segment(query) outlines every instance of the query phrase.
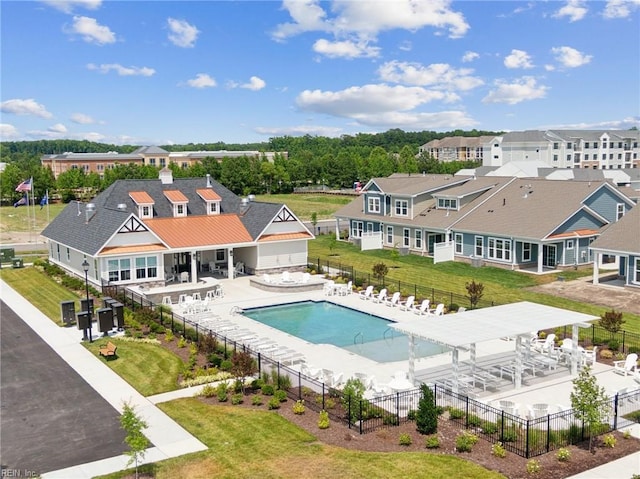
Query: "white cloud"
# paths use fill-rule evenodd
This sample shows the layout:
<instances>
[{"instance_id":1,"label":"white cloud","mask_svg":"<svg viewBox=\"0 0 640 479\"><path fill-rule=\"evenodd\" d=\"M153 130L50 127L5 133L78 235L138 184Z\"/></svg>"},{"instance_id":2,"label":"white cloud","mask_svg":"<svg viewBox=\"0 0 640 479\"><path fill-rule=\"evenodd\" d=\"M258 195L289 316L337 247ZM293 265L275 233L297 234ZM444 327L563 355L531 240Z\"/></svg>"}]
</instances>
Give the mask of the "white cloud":
<instances>
[{"instance_id":1,"label":"white cloud","mask_svg":"<svg viewBox=\"0 0 640 479\"><path fill-rule=\"evenodd\" d=\"M361 115L356 118L360 124L388 129L391 128L400 128L408 130L426 130L441 129L445 128L450 129L458 129L472 127L478 123L461 111L441 111L432 113L422 112L394 112L367 116Z\"/></svg>"},{"instance_id":2,"label":"white cloud","mask_svg":"<svg viewBox=\"0 0 640 479\"><path fill-rule=\"evenodd\" d=\"M391 61L381 65L377 72L383 81L390 82L421 86L430 86L438 89L467 91L477 87L483 84L482 80L476 77L471 76L473 69L456 69L447 64L433 64L426 66L416 63L412 63L395 61Z\"/></svg>"},{"instance_id":3,"label":"white cloud","mask_svg":"<svg viewBox=\"0 0 640 479\"><path fill-rule=\"evenodd\" d=\"M321 32L334 34L337 45L352 35L359 39L353 44L357 45L361 42L374 42L378 34L385 31L400 29L415 31L425 27L431 27L441 31L447 31L450 38L458 38L464 36L470 28L462 13L450 9L451 0L398 0L382 2L376 2L373 9L371 2L344 0L336 0L332 2L330 12L325 11L319 0L283 0L283 8L291 15L292 22L280 24L272 34L272 38L278 41L306 32ZM324 47L335 56L337 46L331 47L331 43L316 45L320 50Z\"/></svg>"},{"instance_id":4,"label":"white cloud","mask_svg":"<svg viewBox=\"0 0 640 479\"><path fill-rule=\"evenodd\" d=\"M136 66L127 67L117 64L104 64L98 65L91 63L87 65L87 69L97 71L104 74L114 71L121 76L152 76L155 74L155 70L151 68L147 67L134 67Z\"/></svg>"},{"instance_id":5,"label":"white cloud","mask_svg":"<svg viewBox=\"0 0 640 479\"><path fill-rule=\"evenodd\" d=\"M544 126L544 129L576 129L583 130L581 129L590 130L628 130L632 128L640 128L640 116L628 117L621 120L604 121L589 123L583 122L579 123L551 125Z\"/></svg>"},{"instance_id":6,"label":"white cloud","mask_svg":"<svg viewBox=\"0 0 640 479\"><path fill-rule=\"evenodd\" d=\"M560 47L555 47L550 50L555 56L556 61L560 63L563 67L570 68L576 68L590 63L592 56L583 54L583 53L573 48L565 46Z\"/></svg>"},{"instance_id":7,"label":"white cloud","mask_svg":"<svg viewBox=\"0 0 640 479\"><path fill-rule=\"evenodd\" d=\"M609 19L621 18L625 18L631 15L632 11L636 10L640 8L640 0L609 0L607 3L603 12L603 17Z\"/></svg>"},{"instance_id":8,"label":"white cloud","mask_svg":"<svg viewBox=\"0 0 640 479\"><path fill-rule=\"evenodd\" d=\"M70 118L72 122L80 124L91 124L96 123L94 119L88 115L81 113L73 113Z\"/></svg>"},{"instance_id":9,"label":"white cloud","mask_svg":"<svg viewBox=\"0 0 640 479\"><path fill-rule=\"evenodd\" d=\"M319 39L314 43L313 48L315 52L331 58L344 58L373 57L379 57L380 48L370 46L364 41L355 42L350 40L342 41L331 41L324 39Z\"/></svg>"},{"instance_id":10,"label":"white cloud","mask_svg":"<svg viewBox=\"0 0 640 479\"><path fill-rule=\"evenodd\" d=\"M0 105L0 111L6 113L10 113L18 115L32 115L47 119L54 117L51 113L47 111L44 105L38 103L33 99L12 99L4 101Z\"/></svg>"},{"instance_id":11,"label":"white cloud","mask_svg":"<svg viewBox=\"0 0 640 479\"><path fill-rule=\"evenodd\" d=\"M5 123L0 123L0 140L6 141L19 138L19 131L13 125Z\"/></svg>"},{"instance_id":12,"label":"white cloud","mask_svg":"<svg viewBox=\"0 0 640 479\"><path fill-rule=\"evenodd\" d=\"M299 125L301 126L281 127L258 127L254 128L254 131L263 135L276 136L301 136L308 135L319 136L336 137L342 134L343 130L337 127L331 127L316 125Z\"/></svg>"},{"instance_id":13,"label":"white cloud","mask_svg":"<svg viewBox=\"0 0 640 479\"><path fill-rule=\"evenodd\" d=\"M506 103L512 105L519 103L526 100L530 100L544 98L548 89L546 86L537 84L536 80L532 77L524 77L511 83L500 80L495 81L495 89L482 99L482 103Z\"/></svg>"},{"instance_id":14,"label":"white cloud","mask_svg":"<svg viewBox=\"0 0 640 479\"><path fill-rule=\"evenodd\" d=\"M66 33L80 35L86 43L95 43L99 45L111 44L116 42L116 35L106 26L101 25L93 18L82 16L74 16L72 26L66 29Z\"/></svg>"},{"instance_id":15,"label":"white cloud","mask_svg":"<svg viewBox=\"0 0 640 479\"><path fill-rule=\"evenodd\" d=\"M432 101L441 100L447 101L450 97L447 93L418 87L392 86L381 84L371 84L362 86L352 87L339 91L305 90L297 96L296 102L300 109L335 116L355 119L366 124L366 118L399 111L411 110L421 105Z\"/></svg>"},{"instance_id":16,"label":"white cloud","mask_svg":"<svg viewBox=\"0 0 640 479\"><path fill-rule=\"evenodd\" d=\"M78 7L84 8L90 10L95 10L99 8L102 4L102 0L42 0L42 2L58 10L68 14L72 13L75 8Z\"/></svg>"},{"instance_id":17,"label":"white cloud","mask_svg":"<svg viewBox=\"0 0 640 479\"><path fill-rule=\"evenodd\" d=\"M198 73L195 78L187 80L187 85L194 88L201 88L199 89L206 88L215 87L217 84L215 79L207 74L203 73Z\"/></svg>"},{"instance_id":18,"label":"white cloud","mask_svg":"<svg viewBox=\"0 0 640 479\"><path fill-rule=\"evenodd\" d=\"M252 76L249 82L244 84L240 85L240 88L248 89L253 91L257 91L262 89L266 87L266 82L260 78L256 76Z\"/></svg>"},{"instance_id":19,"label":"white cloud","mask_svg":"<svg viewBox=\"0 0 640 479\"><path fill-rule=\"evenodd\" d=\"M413 48L412 42L404 40L398 47L398 49L402 51L411 51Z\"/></svg>"},{"instance_id":20,"label":"white cloud","mask_svg":"<svg viewBox=\"0 0 640 479\"><path fill-rule=\"evenodd\" d=\"M53 133L62 134L67 132L67 128L62 124L58 123L51 126L47 129L48 131Z\"/></svg>"},{"instance_id":21,"label":"white cloud","mask_svg":"<svg viewBox=\"0 0 640 479\"><path fill-rule=\"evenodd\" d=\"M584 18L588 11L585 0L568 0L566 4L555 13L554 12L553 17L558 18L568 17L570 22L573 22L581 20Z\"/></svg>"},{"instance_id":22,"label":"white cloud","mask_svg":"<svg viewBox=\"0 0 640 479\"><path fill-rule=\"evenodd\" d=\"M185 48L190 48L195 46L195 43L200 32L196 27L183 20L179 20L172 18L168 18L167 22L171 33L167 36L174 45Z\"/></svg>"},{"instance_id":23,"label":"white cloud","mask_svg":"<svg viewBox=\"0 0 640 479\"><path fill-rule=\"evenodd\" d=\"M530 55L526 52L521 50L516 49L512 49L511 54L505 57L504 62L505 67L512 69L519 69L517 68L526 69L533 68Z\"/></svg>"},{"instance_id":24,"label":"white cloud","mask_svg":"<svg viewBox=\"0 0 640 479\"><path fill-rule=\"evenodd\" d=\"M466 63L467 62L471 62L475 60L481 56L477 53L472 51L468 51L466 52L465 52L462 58L462 61Z\"/></svg>"}]
</instances>

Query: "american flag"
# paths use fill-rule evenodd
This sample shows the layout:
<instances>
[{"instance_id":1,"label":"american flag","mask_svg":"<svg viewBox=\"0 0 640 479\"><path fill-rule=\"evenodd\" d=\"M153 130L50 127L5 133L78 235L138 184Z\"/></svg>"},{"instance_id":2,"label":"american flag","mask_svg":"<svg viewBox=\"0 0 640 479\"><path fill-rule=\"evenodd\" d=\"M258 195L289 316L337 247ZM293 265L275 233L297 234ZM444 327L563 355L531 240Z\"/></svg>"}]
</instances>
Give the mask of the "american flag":
<instances>
[{"instance_id":1,"label":"american flag","mask_svg":"<svg viewBox=\"0 0 640 479\"><path fill-rule=\"evenodd\" d=\"M32 185L33 179L31 176L31 178L22 182L16 187L15 191L18 192L24 192L31 191L32 189Z\"/></svg>"}]
</instances>

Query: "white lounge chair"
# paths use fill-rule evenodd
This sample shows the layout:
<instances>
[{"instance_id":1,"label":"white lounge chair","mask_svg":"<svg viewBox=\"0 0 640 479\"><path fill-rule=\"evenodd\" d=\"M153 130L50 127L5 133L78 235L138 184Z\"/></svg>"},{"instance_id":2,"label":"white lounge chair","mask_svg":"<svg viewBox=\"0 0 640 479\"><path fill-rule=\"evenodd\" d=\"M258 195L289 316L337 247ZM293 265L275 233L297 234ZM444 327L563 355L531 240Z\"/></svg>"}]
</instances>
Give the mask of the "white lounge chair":
<instances>
[{"instance_id":1,"label":"white lounge chair","mask_svg":"<svg viewBox=\"0 0 640 479\"><path fill-rule=\"evenodd\" d=\"M333 280L329 280L324 284L323 289L324 294L328 296L334 294L335 292L335 281Z\"/></svg>"},{"instance_id":2,"label":"white lounge chair","mask_svg":"<svg viewBox=\"0 0 640 479\"><path fill-rule=\"evenodd\" d=\"M401 310L408 311L414 308L415 298L414 296L409 296L405 302L401 302L399 307Z\"/></svg>"},{"instance_id":3,"label":"white lounge chair","mask_svg":"<svg viewBox=\"0 0 640 479\"><path fill-rule=\"evenodd\" d=\"M390 299L386 299L383 303L387 306L392 307L398 306L400 298L401 293L399 292L395 292Z\"/></svg>"},{"instance_id":4,"label":"white lounge chair","mask_svg":"<svg viewBox=\"0 0 640 479\"><path fill-rule=\"evenodd\" d=\"M444 315L444 305L443 303L439 303L436 307L435 309L431 310L428 311L428 314L431 315L436 316L440 316Z\"/></svg>"},{"instance_id":5,"label":"white lounge chair","mask_svg":"<svg viewBox=\"0 0 640 479\"><path fill-rule=\"evenodd\" d=\"M621 374L625 376L630 375L634 375L638 372L637 367L638 356L636 353L632 353L627 356L625 360L615 361L613 362L614 366L614 372Z\"/></svg>"},{"instance_id":6,"label":"white lounge chair","mask_svg":"<svg viewBox=\"0 0 640 479\"><path fill-rule=\"evenodd\" d=\"M585 365L594 365L597 361L597 346L594 346L592 350L588 350L586 349L582 350L583 360Z\"/></svg>"},{"instance_id":7,"label":"white lounge chair","mask_svg":"<svg viewBox=\"0 0 640 479\"><path fill-rule=\"evenodd\" d=\"M171 296L164 296L162 300L162 304L167 306L171 306L172 305Z\"/></svg>"},{"instance_id":8,"label":"white lounge chair","mask_svg":"<svg viewBox=\"0 0 640 479\"><path fill-rule=\"evenodd\" d=\"M555 334L551 333L544 339L537 339L532 342L531 347L532 349L541 353L549 353L553 349L555 342Z\"/></svg>"},{"instance_id":9,"label":"white lounge chair","mask_svg":"<svg viewBox=\"0 0 640 479\"><path fill-rule=\"evenodd\" d=\"M181 273L180 274L180 281L181 283L185 283L189 282L189 273L185 271Z\"/></svg>"},{"instance_id":10,"label":"white lounge chair","mask_svg":"<svg viewBox=\"0 0 640 479\"><path fill-rule=\"evenodd\" d=\"M340 285L337 289L337 291L338 295L343 296L347 296L351 294L353 289L353 285L352 281L350 281L345 285Z\"/></svg>"},{"instance_id":11,"label":"white lounge chair","mask_svg":"<svg viewBox=\"0 0 640 479\"><path fill-rule=\"evenodd\" d=\"M307 272L304 272L300 281L301 284L305 284L309 283L311 275Z\"/></svg>"},{"instance_id":12,"label":"white lounge chair","mask_svg":"<svg viewBox=\"0 0 640 479\"><path fill-rule=\"evenodd\" d=\"M379 293L378 295L373 297L372 300L375 303L383 303L387 298L387 289L383 288Z\"/></svg>"},{"instance_id":13,"label":"white lounge chair","mask_svg":"<svg viewBox=\"0 0 640 479\"><path fill-rule=\"evenodd\" d=\"M283 283L292 283L293 281L291 279L290 273L287 271L283 271L281 274L281 278L280 282Z\"/></svg>"},{"instance_id":14,"label":"white lounge chair","mask_svg":"<svg viewBox=\"0 0 640 479\"><path fill-rule=\"evenodd\" d=\"M429 299L424 299L421 304L420 307L416 308L413 309L413 312L418 315L427 315L429 307L430 301Z\"/></svg>"},{"instance_id":15,"label":"white lounge chair","mask_svg":"<svg viewBox=\"0 0 640 479\"><path fill-rule=\"evenodd\" d=\"M270 276L270 275L265 273L262 278L264 283L271 284L273 282Z\"/></svg>"},{"instance_id":16,"label":"white lounge chair","mask_svg":"<svg viewBox=\"0 0 640 479\"><path fill-rule=\"evenodd\" d=\"M359 292L359 295L360 299L367 300L372 299L373 287L374 289L373 285L369 285L365 290Z\"/></svg>"},{"instance_id":17,"label":"white lounge chair","mask_svg":"<svg viewBox=\"0 0 640 479\"><path fill-rule=\"evenodd\" d=\"M317 368L313 368L305 363L301 363L300 370L301 374L316 380L321 379L323 375L322 373L323 373L322 369Z\"/></svg>"}]
</instances>

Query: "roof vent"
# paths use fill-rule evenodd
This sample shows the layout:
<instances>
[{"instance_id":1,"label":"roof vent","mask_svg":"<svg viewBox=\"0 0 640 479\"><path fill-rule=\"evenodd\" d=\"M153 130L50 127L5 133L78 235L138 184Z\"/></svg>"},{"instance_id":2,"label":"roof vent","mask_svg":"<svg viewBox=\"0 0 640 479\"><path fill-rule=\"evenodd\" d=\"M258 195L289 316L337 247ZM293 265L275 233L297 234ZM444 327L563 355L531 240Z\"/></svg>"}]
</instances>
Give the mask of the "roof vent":
<instances>
[{"instance_id":1,"label":"roof vent","mask_svg":"<svg viewBox=\"0 0 640 479\"><path fill-rule=\"evenodd\" d=\"M211 179L210 173L209 175L207 172L206 177L206 187L208 188L212 188Z\"/></svg>"},{"instance_id":2,"label":"roof vent","mask_svg":"<svg viewBox=\"0 0 640 479\"><path fill-rule=\"evenodd\" d=\"M95 208L96 208L94 203L88 203L85 208L85 215L86 223L88 223L95 213Z\"/></svg>"},{"instance_id":3,"label":"roof vent","mask_svg":"<svg viewBox=\"0 0 640 479\"><path fill-rule=\"evenodd\" d=\"M244 215L248 209L250 205L249 204L249 199L247 198L243 198L241 199L240 210L240 215Z\"/></svg>"},{"instance_id":4,"label":"roof vent","mask_svg":"<svg viewBox=\"0 0 640 479\"><path fill-rule=\"evenodd\" d=\"M127 207L125 203L120 203L117 205L117 209L121 211L126 211Z\"/></svg>"},{"instance_id":5,"label":"roof vent","mask_svg":"<svg viewBox=\"0 0 640 479\"><path fill-rule=\"evenodd\" d=\"M249 202L254 202L256 197L255 196L254 194L249 194L247 198Z\"/></svg>"},{"instance_id":6,"label":"roof vent","mask_svg":"<svg viewBox=\"0 0 640 479\"><path fill-rule=\"evenodd\" d=\"M162 184L173 184L173 179L172 170L166 167L159 171L159 180L160 178Z\"/></svg>"}]
</instances>

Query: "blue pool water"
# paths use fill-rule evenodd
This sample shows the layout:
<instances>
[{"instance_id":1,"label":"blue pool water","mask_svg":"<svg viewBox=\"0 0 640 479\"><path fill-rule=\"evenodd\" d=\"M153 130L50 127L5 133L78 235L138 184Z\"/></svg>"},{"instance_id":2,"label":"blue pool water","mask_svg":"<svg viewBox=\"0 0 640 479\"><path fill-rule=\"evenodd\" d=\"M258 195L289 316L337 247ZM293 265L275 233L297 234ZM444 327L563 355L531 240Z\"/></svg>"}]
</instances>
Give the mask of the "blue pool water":
<instances>
[{"instance_id":1,"label":"blue pool water","mask_svg":"<svg viewBox=\"0 0 640 479\"><path fill-rule=\"evenodd\" d=\"M245 309L244 314L251 319L315 344L331 344L378 362L388 362L408 360L408 337L389 327L394 323L382 318L325 301L317 302L308 301L296 303L256 308ZM416 357L425 357L447 352L447 348L427 341L416 340Z\"/></svg>"}]
</instances>

